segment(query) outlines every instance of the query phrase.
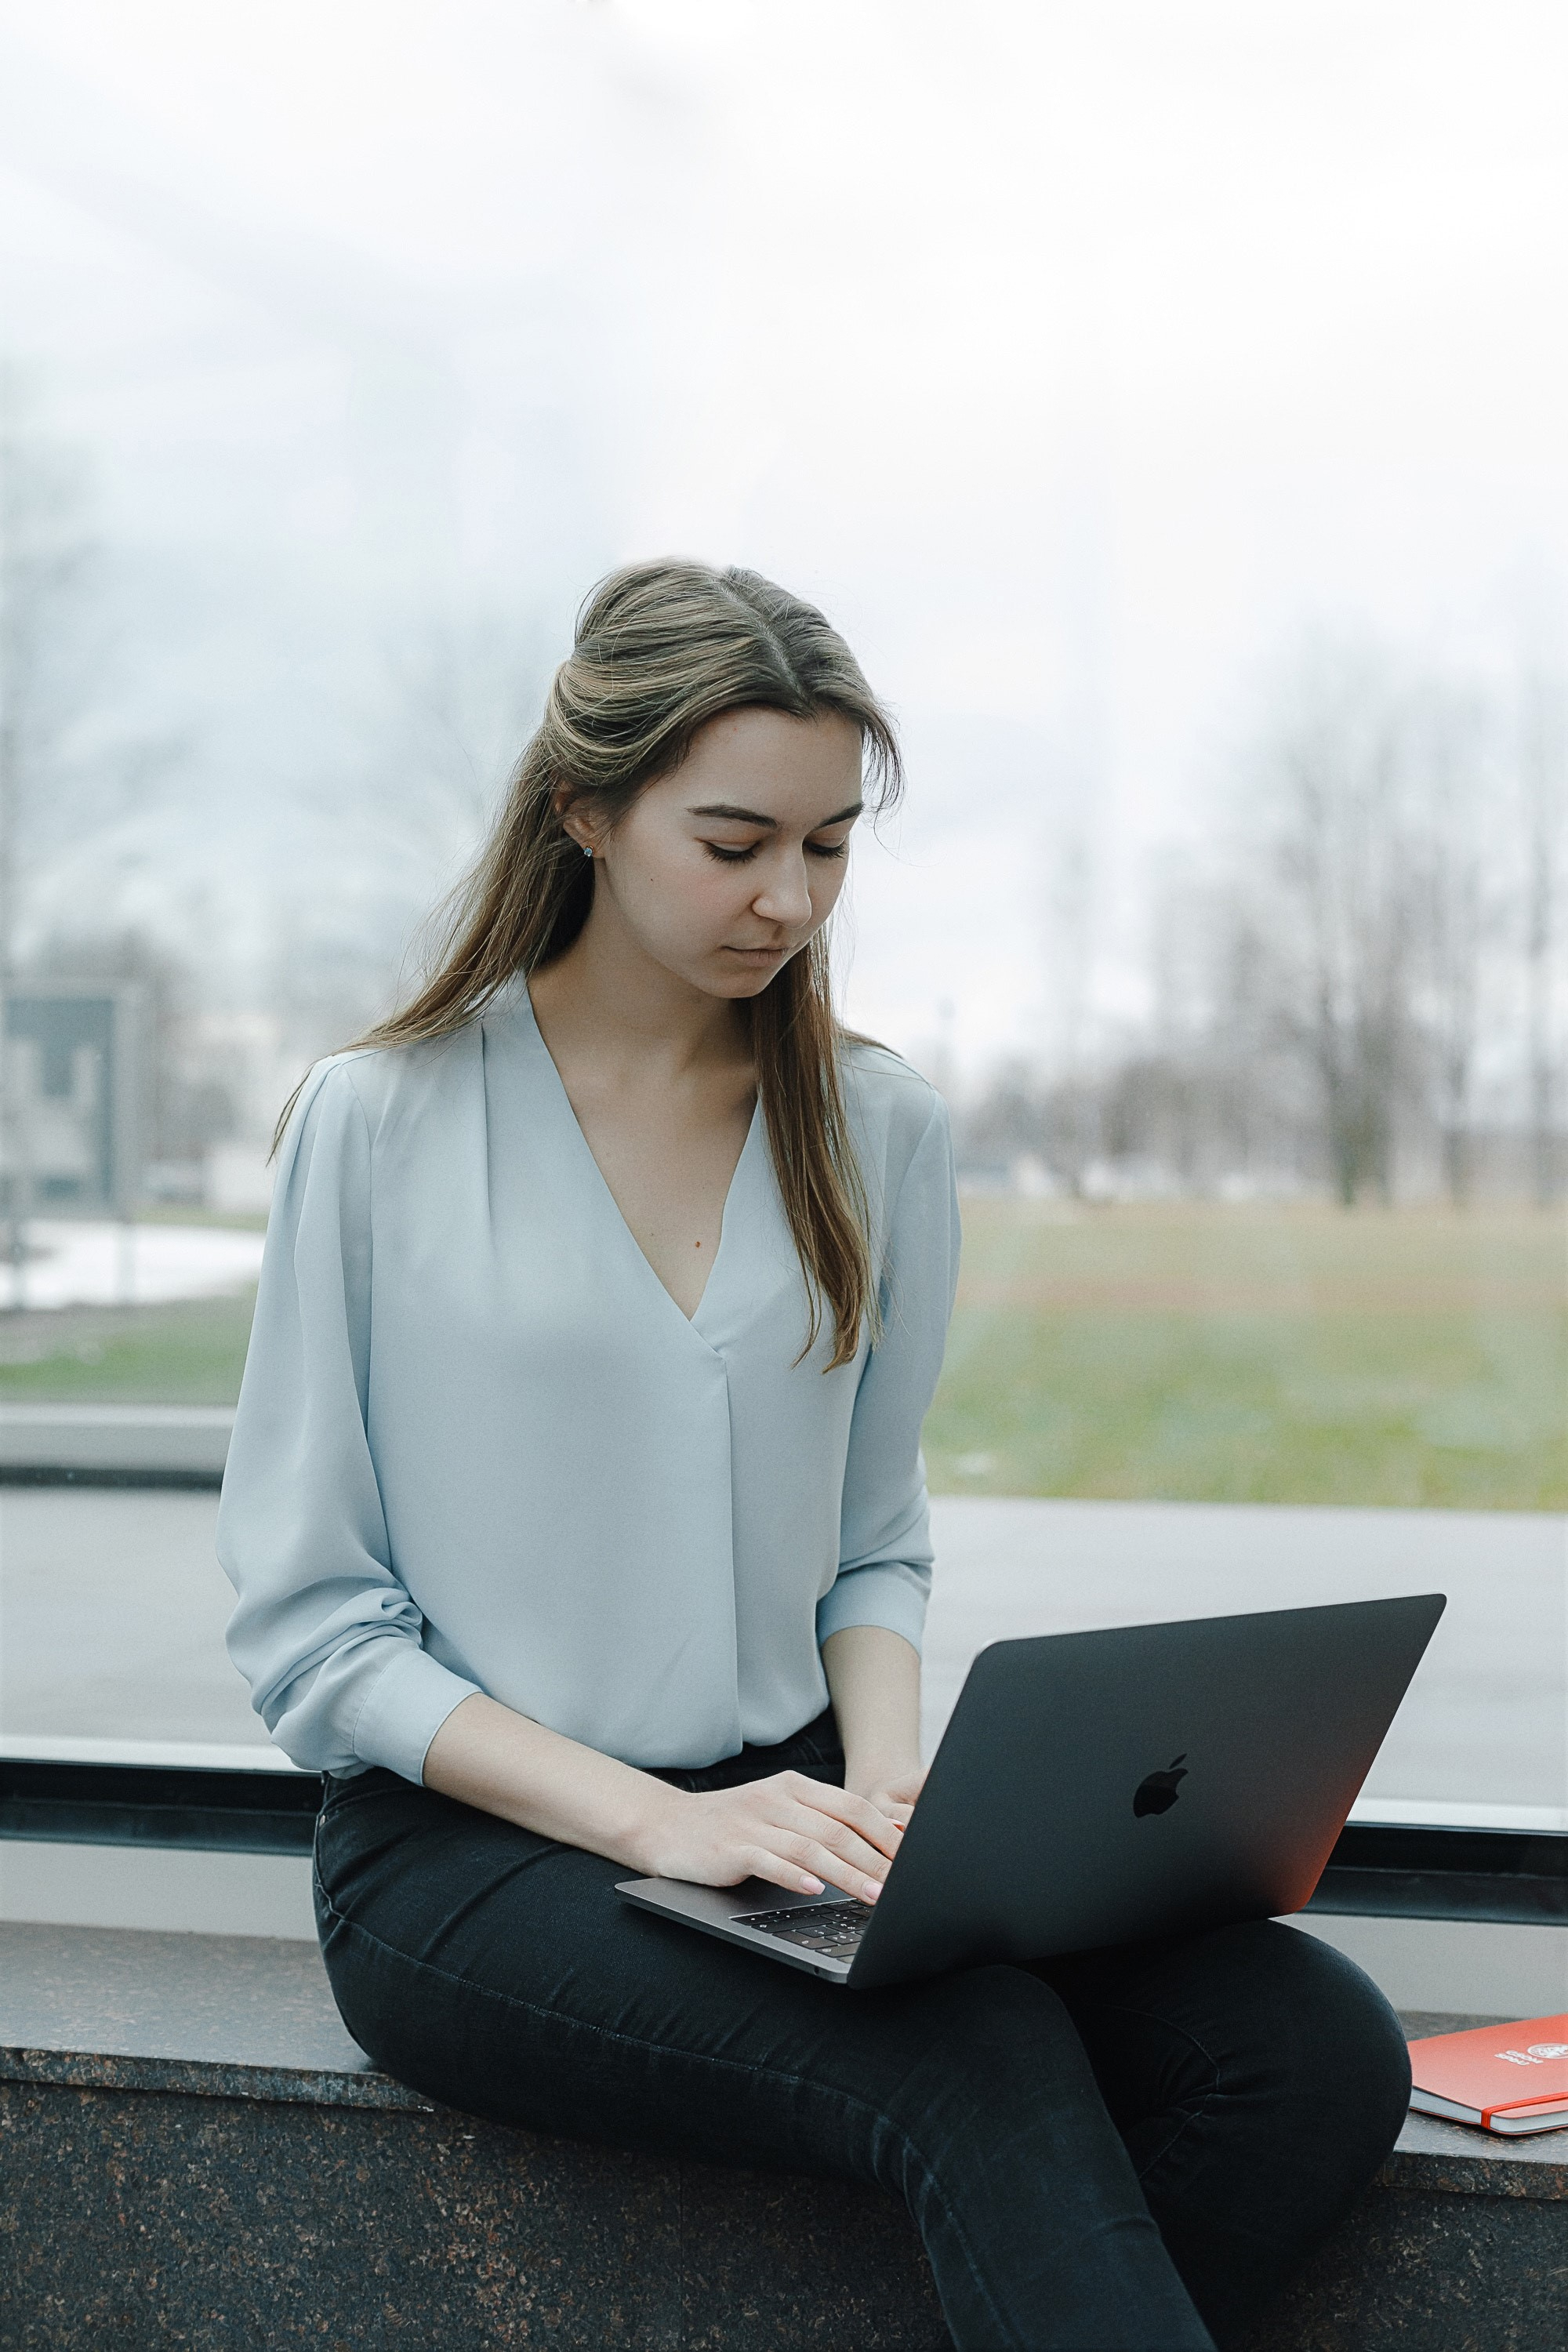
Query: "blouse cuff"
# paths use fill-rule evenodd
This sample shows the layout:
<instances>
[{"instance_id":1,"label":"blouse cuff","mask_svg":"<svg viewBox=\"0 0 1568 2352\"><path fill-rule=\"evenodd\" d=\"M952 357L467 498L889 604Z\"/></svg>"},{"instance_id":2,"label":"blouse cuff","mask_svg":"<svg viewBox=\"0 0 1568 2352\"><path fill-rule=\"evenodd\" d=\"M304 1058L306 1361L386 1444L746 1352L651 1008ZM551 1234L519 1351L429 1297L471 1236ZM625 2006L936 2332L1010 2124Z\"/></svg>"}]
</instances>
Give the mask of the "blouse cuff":
<instances>
[{"instance_id":1,"label":"blouse cuff","mask_svg":"<svg viewBox=\"0 0 1568 2352\"><path fill-rule=\"evenodd\" d=\"M856 1625L878 1625L898 1633L921 1654L927 1603L927 1586L911 1569L890 1561L841 1573L816 1608L816 1629L818 1647L832 1634Z\"/></svg>"},{"instance_id":2,"label":"blouse cuff","mask_svg":"<svg viewBox=\"0 0 1568 2352\"><path fill-rule=\"evenodd\" d=\"M384 1767L421 1785L425 1756L439 1727L458 1704L479 1687L443 1666L415 1641L398 1636L386 1643L396 1654L376 1676L354 1722L352 1742L355 1755L367 1765Z\"/></svg>"}]
</instances>

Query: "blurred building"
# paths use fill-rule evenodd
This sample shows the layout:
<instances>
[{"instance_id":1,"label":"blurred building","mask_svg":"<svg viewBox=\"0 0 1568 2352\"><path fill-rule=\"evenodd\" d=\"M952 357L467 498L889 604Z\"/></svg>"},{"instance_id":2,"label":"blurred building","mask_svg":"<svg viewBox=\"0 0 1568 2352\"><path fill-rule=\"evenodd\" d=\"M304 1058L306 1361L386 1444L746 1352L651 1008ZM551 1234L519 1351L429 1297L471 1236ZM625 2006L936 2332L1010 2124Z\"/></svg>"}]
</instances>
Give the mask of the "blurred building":
<instances>
[{"instance_id":1,"label":"blurred building","mask_svg":"<svg viewBox=\"0 0 1568 2352\"><path fill-rule=\"evenodd\" d=\"M53 982L46 988L13 987L5 993L0 1057L0 1197L7 1218L129 1215L142 1194L144 1151L142 1118L142 999L134 985L108 986L95 982Z\"/></svg>"}]
</instances>

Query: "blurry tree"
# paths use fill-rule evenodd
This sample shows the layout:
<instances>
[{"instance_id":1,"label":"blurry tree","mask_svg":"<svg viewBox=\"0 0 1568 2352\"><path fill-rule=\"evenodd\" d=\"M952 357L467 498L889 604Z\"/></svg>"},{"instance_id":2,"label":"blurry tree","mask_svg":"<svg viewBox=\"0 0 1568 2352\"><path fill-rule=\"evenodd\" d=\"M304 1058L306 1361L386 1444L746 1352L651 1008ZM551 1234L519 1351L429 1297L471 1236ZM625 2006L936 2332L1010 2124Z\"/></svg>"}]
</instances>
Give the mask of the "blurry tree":
<instances>
[{"instance_id":1,"label":"blurry tree","mask_svg":"<svg viewBox=\"0 0 1568 2352\"><path fill-rule=\"evenodd\" d=\"M1268 936L1266 908L1251 889L1233 889L1214 908L1210 933L1213 961L1211 1053L1215 1070L1213 1102L1222 1146L1223 1173L1246 1178L1285 1168L1302 1175L1322 1161L1321 1135L1314 1133L1315 1070L1303 1065L1299 1032L1275 944Z\"/></svg>"},{"instance_id":2,"label":"blurry tree","mask_svg":"<svg viewBox=\"0 0 1568 2352\"><path fill-rule=\"evenodd\" d=\"M961 1123L963 1144L968 1164L1008 1165L1026 1154L1049 1157L1049 1113L1045 1087L1038 1070L1026 1061L1014 1056L999 1067Z\"/></svg>"},{"instance_id":3,"label":"blurry tree","mask_svg":"<svg viewBox=\"0 0 1568 2352\"><path fill-rule=\"evenodd\" d=\"M1103 1151L1112 1160L1145 1159L1163 1164L1186 1188L1194 1185L1205 1171L1202 1164L1215 1128L1209 1074L1195 1053L1156 1052L1130 1055L1110 1074L1103 1091L1100 1124Z\"/></svg>"},{"instance_id":4,"label":"blurry tree","mask_svg":"<svg viewBox=\"0 0 1568 2352\"><path fill-rule=\"evenodd\" d=\"M1095 871L1085 827L1080 822L1066 824L1048 846L1043 908L1049 1057L1055 1076L1043 1146L1051 1164L1075 1195L1081 1192L1085 1170L1096 1149L1095 1090L1089 1063L1094 953Z\"/></svg>"},{"instance_id":5,"label":"blurry tree","mask_svg":"<svg viewBox=\"0 0 1568 2352\"><path fill-rule=\"evenodd\" d=\"M1406 716L1387 669L1375 657L1342 647L1311 647L1290 682L1259 763L1259 787L1270 798L1270 857L1285 986L1281 1014L1309 1056L1318 1082L1326 1155L1339 1198L1349 1206L1368 1188L1391 1198L1396 1109L1413 1077L1412 1000L1418 870L1405 799Z\"/></svg>"},{"instance_id":6,"label":"blurry tree","mask_svg":"<svg viewBox=\"0 0 1568 2352\"><path fill-rule=\"evenodd\" d=\"M1472 1090L1480 1036L1485 953L1497 927L1499 879L1492 775L1488 763L1489 715L1479 696L1435 679L1423 687L1406 715L1407 754L1410 765L1410 823L1415 887L1413 904L1420 1010L1434 1080L1434 1108L1445 1186L1456 1206L1468 1199L1472 1183Z\"/></svg>"},{"instance_id":7,"label":"blurry tree","mask_svg":"<svg viewBox=\"0 0 1568 2352\"><path fill-rule=\"evenodd\" d=\"M1519 718L1519 766L1523 820L1524 874L1522 941L1525 964L1532 1190L1539 1203L1548 1205L1557 1192L1559 1143L1554 1129L1554 999L1563 945L1564 899L1564 826L1568 813L1568 719L1563 677L1537 663L1524 671Z\"/></svg>"},{"instance_id":8,"label":"blurry tree","mask_svg":"<svg viewBox=\"0 0 1568 2352\"><path fill-rule=\"evenodd\" d=\"M340 1045L383 1016L411 984L440 934L439 912L483 839L510 772L537 720L548 670L542 631L533 616L480 610L458 617L433 615L422 627L407 626L384 648L382 696L349 712L349 728L363 747L357 772L301 793L299 814L307 854L292 862L277 903L267 999L284 1018L292 1048L307 1060Z\"/></svg>"},{"instance_id":9,"label":"blurry tree","mask_svg":"<svg viewBox=\"0 0 1568 2352\"><path fill-rule=\"evenodd\" d=\"M1396 1156L1434 1171L1457 1205L1477 1183L1483 1077L1512 1092L1530 1145L1531 1181L1543 1202L1562 1188L1558 1081L1568 882L1568 698L1561 675L1542 662L1527 673L1512 737L1499 702L1462 677L1411 678L1371 648L1319 644L1304 650L1274 694L1241 772L1244 801L1203 852L1169 859L1154 883L1149 945L1151 1013L1115 1046L1090 1039L1088 866L1072 835L1059 853L1048 889L1055 1026L1035 1064L1007 1064L972 1098L959 1139L969 1164L991 1167L1033 1150L1078 1188L1091 1153L1152 1162L1181 1188L1202 1191L1239 1179L1329 1179L1342 1202L1393 1192ZM1495 1111L1485 1140L1493 1175L1518 1166L1519 1128Z\"/></svg>"},{"instance_id":10,"label":"blurry tree","mask_svg":"<svg viewBox=\"0 0 1568 2352\"><path fill-rule=\"evenodd\" d=\"M94 548L86 526L88 501L85 466L79 453L47 439L36 427L15 362L0 358L0 978L15 961L24 866L58 767L63 738L88 697L78 623Z\"/></svg>"},{"instance_id":11,"label":"blurry tree","mask_svg":"<svg viewBox=\"0 0 1568 2352\"><path fill-rule=\"evenodd\" d=\"M1247 1175L1258 1166L1301 1160L1300 1043L1292 1024L1290 987L1275 940L1268 935L1266 893L1251 863L1225 843L1216 876L1166 872L1155 894L1151 961L1153 1003L1150 1024L1152 1056L1132 1056L1144 1071L1140 1084L1164 1106L1161 1143L1152 1127L1136 1150L1163 1158L1187 1181ZM1124 1099L1123 1124L1131 1108Z\"/></svg>"},{"instance_id":12,"label":"blurry tree","mask_svg":"<svg viewBox=\"0 0 1568 2352\"><path fill-rule=\"evenodd\" d=\"M91 528L91 472L85 451L48 432L35 392L16 360L0 355L0 994L22 971L23 948L51 861L68 858L130 805L143 816L153 808L153 786L173 748L132 738L116 730L112 704L110 649L100 597L101 550ZM7 1150L22 1134L10 1055L0 1055L0 1162L5 1167L5 1210L12 1265L22 1264L33 1186L24 1148ZM67 965L52 943L27 959L29 977L142 978L152 945L136 954L104 950L95 931L70 945L89 959ZM168 1086L155 1060L144 1081L153 1137L165 1125Z\"/></svg>"},{"instance_id":13,"label":"blurry tree","mask_svg":"<svg viewBox=\"0 0 1568 2352\"><path fill-rule=\"evenodd\" d=\"M24 865L64 729L75 709L68 631L61 624L79 597L90 550L81 524L85 498L80 461L29 431L16 365L0 357L0 1147L6 1249L12 1266L12 1297L19 1300L34 1183L14 1087L14 1059L5 1049L5 990L14 979Z\"/></svg>"}]
</instances>

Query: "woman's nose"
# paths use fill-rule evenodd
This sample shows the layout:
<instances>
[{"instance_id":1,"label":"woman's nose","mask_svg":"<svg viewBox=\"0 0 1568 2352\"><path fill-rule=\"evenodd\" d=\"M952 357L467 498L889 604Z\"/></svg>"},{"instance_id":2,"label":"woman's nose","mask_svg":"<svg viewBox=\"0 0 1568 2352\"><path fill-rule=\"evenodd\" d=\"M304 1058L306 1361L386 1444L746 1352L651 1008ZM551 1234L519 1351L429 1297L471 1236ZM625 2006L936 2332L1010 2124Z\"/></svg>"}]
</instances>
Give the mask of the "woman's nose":
<instances>
[{"instance_id":1,"label":"woman's nose","mask_svg":"<svg viewBox=\"0 0 1568 2352\"><path fill-rule=\"evenodd\" d=\"M753 903L754 910L770 921L796 925L808 919L813 909L809 883L804 861L797 858L785 861L765 876Z\"/></svg>"}]
</instances>

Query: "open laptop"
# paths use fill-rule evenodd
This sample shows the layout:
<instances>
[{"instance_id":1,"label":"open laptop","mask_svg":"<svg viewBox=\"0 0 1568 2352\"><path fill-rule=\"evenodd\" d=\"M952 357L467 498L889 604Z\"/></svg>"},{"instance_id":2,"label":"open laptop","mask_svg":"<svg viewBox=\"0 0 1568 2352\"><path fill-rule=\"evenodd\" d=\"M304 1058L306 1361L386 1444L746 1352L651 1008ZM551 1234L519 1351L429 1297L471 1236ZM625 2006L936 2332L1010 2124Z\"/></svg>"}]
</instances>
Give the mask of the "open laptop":
<instances>
[{"instance_id":1,"label":"open laptop","mask_svg":"<svg viewBox=\"0 0 1568 2352\"><path fill-rule=\"evenodd\" d=\"M878 1903L789 1894L760 1879L721 1889L659 1877L621 1883L616 1891L634 1904L858 1990L987 1961L1033 1959L1300 1910L1311 1894L1446 1605L1446 1595L1424 1595L996 1642L975 1657Z\"/></svg>"}]
</instances>

